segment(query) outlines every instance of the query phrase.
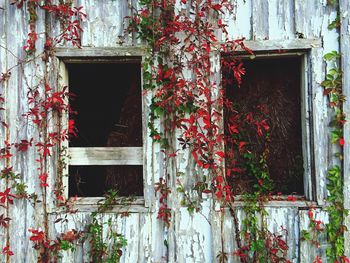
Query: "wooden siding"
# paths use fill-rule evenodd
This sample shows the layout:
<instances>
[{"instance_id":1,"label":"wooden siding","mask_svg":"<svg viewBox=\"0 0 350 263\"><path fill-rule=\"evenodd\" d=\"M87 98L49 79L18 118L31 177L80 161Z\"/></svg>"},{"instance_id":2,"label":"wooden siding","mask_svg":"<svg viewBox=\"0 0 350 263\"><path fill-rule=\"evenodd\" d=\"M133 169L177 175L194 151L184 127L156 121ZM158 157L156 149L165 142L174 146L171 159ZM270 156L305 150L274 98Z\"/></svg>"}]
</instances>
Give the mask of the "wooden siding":
<instances>
[{"instance_id":1,"label":"wooden siding","mask_svg":"<svg viewBox=\"0 0 350 263\"><path fill-rule=\"evenodd\" d=\"M328 139L330 115L327 105L327 100L320 85L328 68L322 58L327 52L340 49L338 42L339 33L327 29L328 24L336 17L336 10L326 6L326 0L236 0L235 15L224 15L224 22L228 24L231 37L245 37L255 50L263 50L275 45L282 48L307 49L308 68L310 93L308 98L312 109L312 118L313 152L314 200L319 207L317 216L323 220L328 220L322 209L327 192L326 187L327 168L332 164L333 149ZM173 190L169 197L169 204L172 209L172 226L167 230L157 216L158 203L154 191L154 185L165 172L165 164L158 144L153 144L151 139L145 133L144 138L144 164L147 176L145 180L145 209L131 209L130 217L123 217L117 212L101 214L99 219L104 222L112 218L114 228L128 239L128 246L125 248L121 262L168 262L191 263L216 262L216 255L222 250L228 253L235 252L234 225L229 212L218 212L209 195L204 198L201 213L189 214L186 208L180 206L181 195L175 191L176 172L182 172L188 175L194 175L194 164L189 157L190 153L185 151L179 154L176 160L169 164L169 168ZM77 5L83 5L89 17L83 23L82 50L87 58L100 55L92 52L93 48L108 48L111 56L121 54L113 48L118 48L119 35L123 33L124 17L130 14L125 0L79 0ZM21 115L29 109L26 96L28 87L36 85L39 78L45 70L38 60L12 69L11 79L0 87L0 92L6 96L6 112L0 112L1 116L9 125L9 130L0 125L0 148L5 140L14 141L18 138L24 139L37 136L37 132L33 127L22 122ZM269 213L268 221L270 230L278 230L282 224L288 231L289 258L293 262L312 262L317 252L315 247L300 241L300 231L309 227L306 206L282 202L266 206ZM37 255L30 242L28 229L43 226L44 219L42 203L32 205L27 201L15 200L15 205L11 206L8 215L12 218L9 230L10 244L14 254L10 262L36 262ZM0 0L0 72L4 72L16 64L25 55L22 48L26 39L28 30L26 13L12 5L9 0ZM28 152L17 154L11 164L28 186L28 192L42 195L35 165L37 156L36 150L31 148ZM75 214L67 214L68 223L53 223L58 216L62 216L61 212L52 208L49 217L50 234L53 239L61 231L72 229L84 230L91 219L89 210L82 210ZM350 71L350 32L349 16L344 13L341 37L342 65L345 72ZM64 253L61 262L89 262L89 244L86 240L73 252ZM350 179L350 147L345 143L345 186L346 207L350 209ZM52 83L58 83L59 66L58 61L52 61L50 70ZM350 83L349 74L344 74L344 94L350 98ZM125 46L140 46L140 42L131 33L126 40ZM57 156L54 152L53 161L48 164L51 176L56 174ZM37 31L44 32L44 14L39 12L38 16ZM4 247L7 232L0 228L0 248ZM349 0L340 0L341 10L350 10ZM212 74L219 74L220 68L216 56ZM344 135L346 143L350 141L349 125L347 122ZM190 188L194 181L190 178L185 178L184 183L186 189ZM59 25L53 21L49 21L52 32L57 32ZM66 46L57 53L62 57L69 56ZM345 113L350 117L350 101L344 104ZM53 189L49 188L49 204L53 199ZM243 212L237 206L237 212L240 219L244 218ZM321 250L325 263L325 243L322 243ZM347 253L350 253L349 233L347 235ZM2 179L0 186L0 191L4 191L5 185ZM145 98L146 109L150 102L150 96ZM43 47L43 38L40 34L39 47ZM237 262L237 258L229 257L229 262ZM49 181L50 186L54 185L54 176ZM4 160L0 160L0 168L4 167ZM168 239L168 248L164 244L164 239ZM148 116L147 110L143 115Z\"/></svg>"},{"instance_id":2,"label":"wooden siding","mask_svg":"<svg viewBox=\"0 0 350 263\"><path fill-rule=\"evenodd\" d=\"M350 19L348 11L350 10L350 0L340 0L340 10L344 10L341 16L341 21L342 25L340 38L341 42L340 50L342 54L342 58L341 62L343 74L343 92L346 97L350 98L350 47ZM350 210L350 147L344 147L344 198L345 202L344 205L346 209ZM350 233L346 231L345 236L345 251L346 255L350 255ZM344 127L344 137L345 141L349 142L350 138L350 126L348 121ZM343 109L346 115L346 116L350 116L350 103L349 99L344 102ZM350 226L350 214L346 218L345 222L348 227ZM349 117L346 118L349 120Z\"/></svg>"}]
</instances>

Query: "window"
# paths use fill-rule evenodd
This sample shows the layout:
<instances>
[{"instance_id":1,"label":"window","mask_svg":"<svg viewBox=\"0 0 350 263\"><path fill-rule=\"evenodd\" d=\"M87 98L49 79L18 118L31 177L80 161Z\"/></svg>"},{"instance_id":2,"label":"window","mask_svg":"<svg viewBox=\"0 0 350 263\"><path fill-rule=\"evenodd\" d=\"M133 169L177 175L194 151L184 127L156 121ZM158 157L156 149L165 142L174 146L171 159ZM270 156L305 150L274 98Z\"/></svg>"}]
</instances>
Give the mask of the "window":
<instances>
[{"instance_id":1,"label":"window","mask_svg":"<svg viewBox=\"0 0 350 263\"><path fill-rule=\"evenodd\" d=\"M246 72L240 87L234 82L229 69L223 68L223 80L226 97L232 110L225 110L225 133L232 139L227 142L225 146L226 155L234 159L236 163L226 162L226 170L232 174L229 179L236 195L251 191L261 183L257 178L256 174L260 173L259 169L267 170L271 181L272 193L292 194L303 196L309 196L309 181L311 177L310 166L310 141L309 124L306 116L309 111L306 99L308 91L305 70L306 53L287 53L283 55L259 54L254 59L244 58L243 62ZM230 124L235 123L245 131L237 133ZM241 152L237 146L239 142L243 142ZM224 54L224 59L230 59L228 54Z\"/></svg>"},{"instance_id":2,"label":"window","mask_svg":"<svg viewBox=\"0 0 350 263\"><path fill-rule=\"evenodd\" d=\"M143 150L141 76L141 57L115 57L111 59L104 59L68 61L65 65L68 76L69 91L73 94L70 100L71 108L78 113L69 117L74 119L77 129L77 137L71 139L69 143L69 170L68 195L82 197L100 197L110 189L116 190L119 196L143 196Z\"/></svg>"}]
</instances>

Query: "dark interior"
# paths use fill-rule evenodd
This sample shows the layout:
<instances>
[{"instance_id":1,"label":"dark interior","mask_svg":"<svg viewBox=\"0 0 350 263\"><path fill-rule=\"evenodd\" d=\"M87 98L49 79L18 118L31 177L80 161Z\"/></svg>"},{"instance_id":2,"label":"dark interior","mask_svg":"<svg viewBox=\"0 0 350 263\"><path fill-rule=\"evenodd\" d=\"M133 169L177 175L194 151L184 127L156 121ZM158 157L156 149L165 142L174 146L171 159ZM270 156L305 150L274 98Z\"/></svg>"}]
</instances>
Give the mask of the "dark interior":
<instances>
[{"instance_id":1,"label":"dark interior","mask_svg":"<svg viewBox=\"0 0 350 263\"><path fill-rule=\"evenodd\" d=\"M100 63L90 64L75 64L68 64L69 80L69 89L74 95L70 103L73 110L77 111L77 115L73 117L75 120L78 131L78 136L71 139L69 147L101 147L142 146L142 119L141 94L140 63L116 63L104 64ZM119 133L120 139L114 139Z\"/></svg>"},{"instance_id":2,"label":"dark interior","mask_svg":"<svg viewBox=\"0 0 350 263\"><path fill-rule=\"evenodd\" d=\"M280 57L278 58L260 58L243 60L243 62L246 72L240 87L233 83L235 81L224 81L226 94L229 101L233 103L234 107L242 116L246 116L250 111L254 119L260 115L265 119L269 127L269 138L257 136L256 125L247 126L244 135L244 140L249 142L248 149L254 154L255 162L259 165L263 152L267 153L267 169L270 177L274 183L273 193L291 194L304 195L303 176L304 175L302 149L301 106L301 61L300 57ZM230 177L230 182L236 194L240 194L254 190L252 185L257 184L257 180L251 175L245 173L247 165L247 159L236 150L236 155L237 163L235 165L241 168L243 172L239 172ZM225 73L223 77L233 80L229 70L224 70ZM230 148L234 147L232 143L228 142L226 146L228 152ZM226 110L225 115L226 120L231 116ZM226 135L228 135L227 128L225 128Z\"/></svg>"},{"instance_id":3,"label":"dark interior","mask_svg":"<svg viewBox=\"0 0 350 263\"><path fill-rule=\"evenodd\" d=\"M75 120L78 136L70 139L69 147L142 147L142 116L141 83L141 60L134 58L132 62L108 63L76 63L68 64L69 80L69 89L72 94L70 104L72 109L78 113L69 117ZM101 196L108 190L112 188L118 191L120 196L143 195L143 179L142 166L69 166L69 195L87 197Z\"/></svg>"},{"instance_id":4,"label":"dark interior","mask_svg":"<svg viewBox=\"0 0 350 263\"><path fill-rule=\"evenodd\" d=\"M117 191L119 196L143 196L143 187L142 166L69 166L69 196L90 197L100 197L109 190L112 189Z\"/></svg>"}]
</instances>

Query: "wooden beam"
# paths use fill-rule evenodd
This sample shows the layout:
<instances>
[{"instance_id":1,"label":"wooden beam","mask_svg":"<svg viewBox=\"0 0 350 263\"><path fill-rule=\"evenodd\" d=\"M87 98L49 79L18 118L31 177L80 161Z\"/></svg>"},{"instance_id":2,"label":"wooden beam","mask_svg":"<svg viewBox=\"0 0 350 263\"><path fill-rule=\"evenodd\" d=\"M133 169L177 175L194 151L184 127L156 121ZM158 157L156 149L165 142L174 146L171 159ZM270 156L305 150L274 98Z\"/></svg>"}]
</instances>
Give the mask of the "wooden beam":
<instances>
[{"instance_id":1,"label":"wooden beam","mask_svg":"<svg viewBox=\"0 0 350 263\"><path fill-rule=\"evenodd\" d=\"M70 147L69 150L70 159L69 161L69 165L143 165L143 147L80 147Z\"/></svg>"},{"instance_id":2,"label":"wooden beam","mask_svg":"<svg viewBox=\"0 0 350 263\"><path fill-rule=\"evenodd\" d=\"M289 51L296 50L308 50L314 48L318 48L322 47L322 43L321 39L305 39L301 38L299 39L277 40L249 40L243 41L243 42L245 46L246 47L250 49L254 52L258 52L277 51L282 51L280 50L286 51L291 50ZM239 48L238 47L237 51L240 52L244 51L243 49ZM220 45L218 45L219 47L220 49Z\"/></svg>"},{"instance_id":3,"label":"wooden beam","mask_svg":"<svg viewBox=\"0 0 350 263\"><path fill-rule=\"evenodd\" d=\"M345 95L346 99L343 105L344 112L347 117L347 121L344 126L344 138L345 142L343 156L344 154L343 162L344 194L344 205L345 209L350 209L350 125L349 121L350 111L350 19L349 15L346 10L350 9L350 0L339 0L339 9L344 10L341 14L340 43L340 52L342 53L341 64L343 75L343 94ZM350 232L346 230L344 234L345 244L345 252L344 254L348 257L350 257ZM350 215L346 215L344 220L346 225L349 230L350 228Z\"/></svg>"},{"instance_id":4,"label":"wooden beam","mask_svg":"<svg viewBox=\"0 0 350 263\"><path fill-rule=\"evenodd\" d=\"M107 47L109 48L86 47L82 47L81 49L77 48L55 48L55 55L61 59L66 60L66 59L81 58L93 58L100 57L98 58L125 57L132 57L139 56L141 57L147 55L147 50L145 46L123 46L114 48Z\"/></svg>"}]
</instances>

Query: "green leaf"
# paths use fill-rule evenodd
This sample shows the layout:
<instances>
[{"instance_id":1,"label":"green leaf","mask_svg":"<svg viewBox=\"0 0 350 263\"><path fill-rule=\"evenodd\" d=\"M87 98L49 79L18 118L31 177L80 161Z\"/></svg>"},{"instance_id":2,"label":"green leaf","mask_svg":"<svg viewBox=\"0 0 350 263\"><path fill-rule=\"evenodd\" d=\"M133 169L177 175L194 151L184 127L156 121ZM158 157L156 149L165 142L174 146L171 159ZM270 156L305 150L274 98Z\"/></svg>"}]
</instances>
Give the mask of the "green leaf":
<instances>
[{"instance_id":1,"label":"green leaf","mask_svg":"<svg viewBox=\"0 0 350 263\"><path fill-rule=\"evenodd\" d=\"M324 59L327 61L335 60L336 59L340 58L340 54L336 51L331 51L333 52L330 52L324 55Z\"/></svg>"}]
</instances>

